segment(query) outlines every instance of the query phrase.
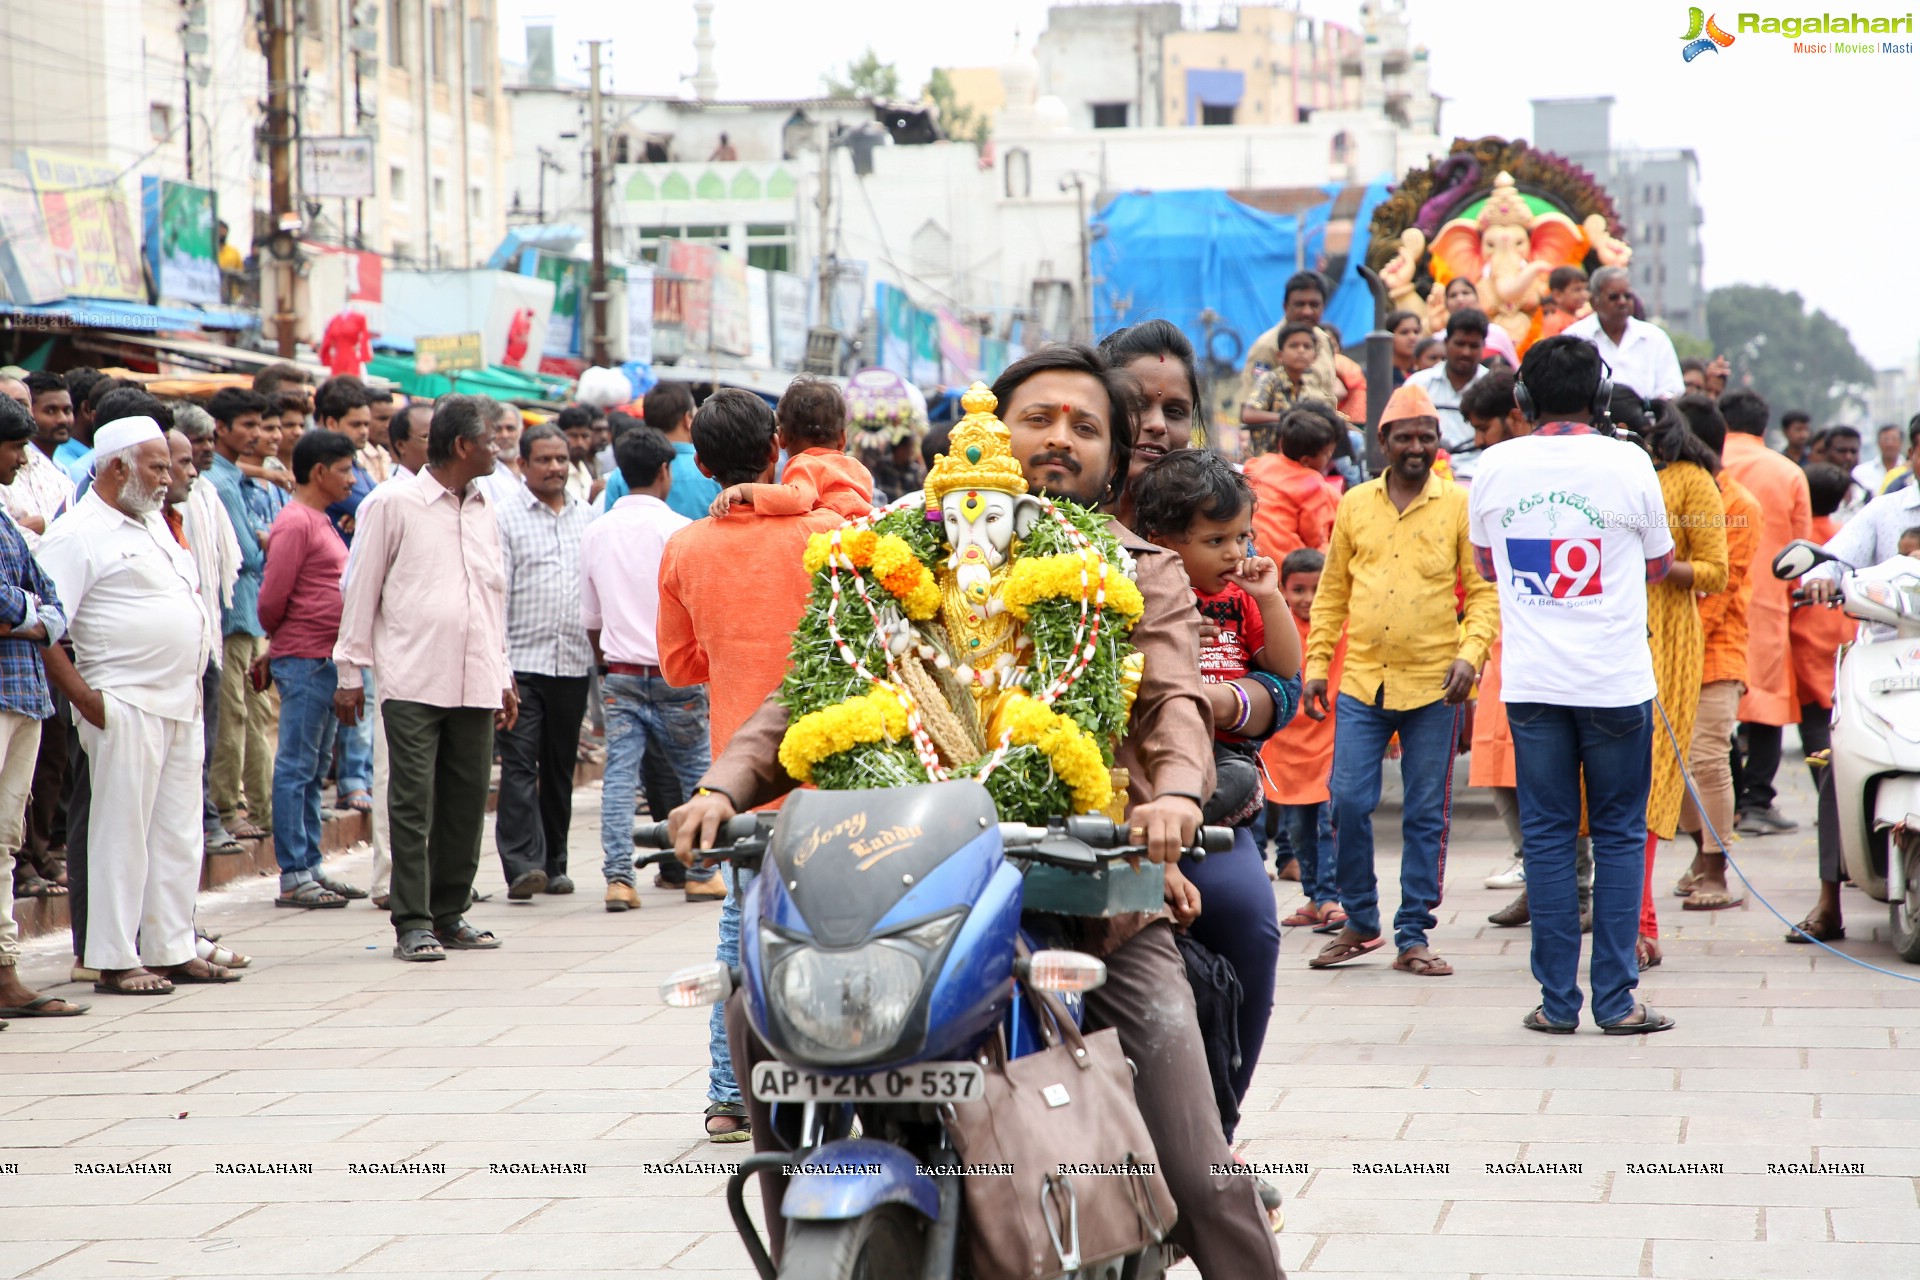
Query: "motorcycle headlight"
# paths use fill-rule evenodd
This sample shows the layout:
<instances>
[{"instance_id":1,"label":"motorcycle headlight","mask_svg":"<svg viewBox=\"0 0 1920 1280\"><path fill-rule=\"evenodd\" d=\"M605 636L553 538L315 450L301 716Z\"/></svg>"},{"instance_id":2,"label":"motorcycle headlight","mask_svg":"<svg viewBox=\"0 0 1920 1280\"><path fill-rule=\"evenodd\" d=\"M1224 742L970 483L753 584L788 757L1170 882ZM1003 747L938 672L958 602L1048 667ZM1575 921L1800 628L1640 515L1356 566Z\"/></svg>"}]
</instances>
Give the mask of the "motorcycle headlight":
<instances>
[{"instance_id":1,"label":"motorcycle headlight","mask_svg":"<svg viewBox=\"0 0 1920 1280\"><path fill-rule=\"evenodd\" d=\"M801 1044L795 1046L822 1063L855 1062L884 1050L898 1039L923 985L924 974L920 960L906 948L888 941L875 941L850 951L825 951L802 945L774 962L770 980L776 1008Z\"/></svg>"}]
</instances>

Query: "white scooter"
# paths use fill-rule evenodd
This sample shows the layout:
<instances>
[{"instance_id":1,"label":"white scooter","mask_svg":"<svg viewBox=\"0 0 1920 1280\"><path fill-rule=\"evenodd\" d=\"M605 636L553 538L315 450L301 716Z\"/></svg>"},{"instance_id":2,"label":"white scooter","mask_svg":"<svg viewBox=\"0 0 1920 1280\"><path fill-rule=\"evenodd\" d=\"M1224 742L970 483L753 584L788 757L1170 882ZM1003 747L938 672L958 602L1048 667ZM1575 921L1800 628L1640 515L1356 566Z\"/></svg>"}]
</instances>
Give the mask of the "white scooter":
<instances>
[{"instance_id":1,"label":"white scooter","mask_svg":"<svg viewBox=\"0 0 1920 1280\"><path fill-rule=\"evenodd\" d=\"M1843 863L1849 878L1874 899L1889 902L1892 943L1905 961L1920 964L1920 558L1899 555L1869 569L1850 566L1812 542L1797 539L1781 550L1771 566L1776 579L1795 580L1822 563L1842 564L1841 608L1864 624L1858 638L1841 649L1837 658L1832 719L1832 777L1839 818Z\"/></svg>"}]
</instances>

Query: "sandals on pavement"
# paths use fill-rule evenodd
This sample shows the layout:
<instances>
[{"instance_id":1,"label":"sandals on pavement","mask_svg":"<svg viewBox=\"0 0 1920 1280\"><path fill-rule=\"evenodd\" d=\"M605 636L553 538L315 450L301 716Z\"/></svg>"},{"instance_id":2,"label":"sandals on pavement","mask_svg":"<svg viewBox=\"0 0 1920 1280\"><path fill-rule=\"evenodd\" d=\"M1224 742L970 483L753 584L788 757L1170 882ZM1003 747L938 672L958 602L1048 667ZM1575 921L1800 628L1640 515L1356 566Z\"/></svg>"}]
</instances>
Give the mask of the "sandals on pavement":
<instances>
[{"instance_id":1,"label":"sandals on pavement","mask_svg":"<svg viewBox=\"0 0 1920 1280\"><path fill-rule=\"evenodd\" d=\"M1685 898L1692 894L1695 888L1703 877L1690 868L1679 877L1674 886L1673 893L1676 897Z\"/></svg>"},{"instance_id":2,"label":"sandals on pavement","mask_svg":"<svg viewBox=\"0 0 1920 1280\"><path fill-rule=\"evenodd\" d=\"M347 900L360 900L368 897L367 892L352 885L316 872L314 882L330 893Z\"/></svg>"},{"instance_id":3,"label":"sandals on pavement","mask_svg":"<svg viewBox=\"0 0 1920 1280\"><path fill-rule=\"evenodd\" d=\"M258 840L267 837L270 833L249 819L236 822L229 830L230 834L238 840Z\"/></svg>"},{"instance_id":4,"label":"sandals on pavement","mask_svg":"<svg viewBox=\"0 0 1920 1280\"><path fill-rule=\"evenodd\" d=\"M1336 903L1329 903L1325 908L1322 922L1313 928L1312 932L1319 934L1338 934L1349 919L1345 910Z\"/></svg>"},{"instance_id":5,"label":"sandals on pavement","mask_svg":"<svg viewBox=\"0 0 1920 1280\"><path fill-rule=\"evenodd\" d=\"M1437 955L1413 956L1410 951L1401 953L1390 967L1394 970L1425 977L1436 977L1453 976L1454 971L1451 965Z\"/></svg>"},{"instance_id":6,"label":"sandals on pavement","mask_svg":"<svg viewBox=\"0 0 1920 1280\"><path fill-rule=\"evenodd\" d=\"M88 1011L90 1006L69 1001L50 995L40 995L23 1005L0 1008L0 1018L60 1018L80 1016Z\"/></svg>"},{"instance_id":7,"label":"sandals on pavement","mask_svg":"<svg viewBox=\"0 0 1920 1280\"><path fill-rule=\"evenodd\" d=\"M320 909L339 909L347 906L347 899L315 880L303 883L290 893L283 893L275 898L275 907L315 910Z\"/></svg>"},{"instance_id":8,"label":"sandals on pavement","mask_svg":"<svg viewBox=\"0 0 1920 1280\"><path fill-rule=\"evenodd\" d=\"M1324 923L1324 916L1317 904L1308 901L1294 910L1292 914L1281 921L1282 927L1316 927Z\"/></svg>"},{"instance_id":9,"label":"sandals on pavement","mask_svg":"<svg viewBox=\"0 0 1920 1280\"><path fill-rule=\"evenodd\" d=\"M194 985L223 985L242 981L242 975L233 972L226 967L197 957L193 960L167 969L163 975L175 984Z\"/></svg>"},{"instance_id":10,"label":"sandals on pavement","mask_svg":"<svg viewBox=\"0 0 1920 1280\"><path fill-rule=\"evenodd\" d=\"M1636 942L1636 959L1638 971L1643 972L1655 967L1659 967L1663 962L1663 955L1657 940L1641 935Z\"/></svg>"},{"instance_id":11,"label":"sandals on pavement","mask_svg":"<svg viewBox=\"0 0 1920 1280\"><path fill-rule=\"evenodd\" d=\"M415 962L440 961L446 959L446 953L431 930L415 928L402 931L392 952L396 959Z\"/></svg>"},{"instance_id":12,"label":"sandals on pavement","mask_svg":"<svg viewBox=\"0 0 1920 1280\"><path fill-rule=\"evenodd\" d=\"M1308 967L1315 969L1330 968L1367 955L1384 946L1384 938L1377 936L1372 938L1355 941L1342 941L1338 939L1327 944L1320 953L1308 960Z\"/></svg>"},{"instance_id":13,"label":"sandals on pavement","mask_svg":"<svg viewBox=\"0 0 1920 1280\"><path fill-rule=\"evenodd\" d=\"M244 849L238 839L228 833L223 832L218 835L207 835L204 839L205 852L210 855L233 855L243 853Z\"/></svg>"},{"instance_id":14,"label":"sandals on pavement","mask_svg":"<svg viewBox=\"0 0 1920 1280\"><path fill-rule=\"evenodd\" d=\"M1713 890L1696 890L1687 897L1682 905L1682 909L1688 911L1716 911L1729 909L1741 906L1744 902L1744 897L1735 895L1730 892Z\"/></svg>"},{"instance_id":15,"label":"sandals on pavement","mask_svg":"<svg viewBox=\"0 0 1920 1280\"><path fill-rule=\"evenodd\" d=\"M742 1102L713 1102L705 1111L705 1129L710 1142L720 1144L742 1142L751 1138L750 1120Z\"/></svg>"},{"instance_id":16,"label":"sandals on pavement","mask_svg":"<svg viewBox=\"0 0 1920 1280\"><path fill-rule=\"evenodd\" d=\"M1523 1018L1521 1025L1527 1029L1552 1035L1570 1035L1576 1032L1578 1024L1559 1024L1546 1019L1543 1007L1538 1007Z\"/></svg>"},{"instance_id":17,"label":"sandals on pavement","mask_svg":"<svg viewBox=\"0 0 1920 1280\"><path fill-rule=\"evenodd\" d=\"M230 969L242 969L250 967L251 958L243 954L215 944L211 939L197 935L195 945L198 958L211 964Z\"/></svg>"},{"instance_id":18,"label":"sandals on pavement","mask_svg":"<svg viewBox=\"0 0 1920 1280\"><path fill-rule=\"evenodd\" d=\"M340 800L340 807L347 810L358 812L371 813L373 809L372 797L369 792L361 790L354 790L346 793Z\"/></svg>"},{"instance_id":19,"label":"sandals on pavement","mask_svg":"<svg viewBox=\"0 0 1920 1280\"><path fill-rule=\"evenodd\" d=\"M38 897L43 898L65 896L70 892L66 887L31 872L26 872L16 877L14 891L15 897Z\"/></svg>"},{"instance_id":20,"label":"sandals on pavement","mask_svg":"<svg viewBox=\"0 0 1920 1280\"><path fill-rule=\"evenodd\" d=\"M1655 1033L1673 1028L1676 1024L1672 1018L1660 1014L1649 1005L1636 1004L1635 1008L1641 1015L1642 1020L1630 1022L1623 1020L1601 1025L1603 1033L1610 1036L1623 1036Z\"/></svg>"},{"instance_id":21,"label":"sandals on pavement","mask_svg":"<svg viewBox=\"0 0 1920 1280\"><path fill-rule=\"evenodd\" d=\"M484 950L497 949L503 944L491 931L479 929L463 919L451 929L445 930L437 929L433 931L434 935L445 948L452 950Z\"/></svg>"},{"instance_id":22,"label":"sandals on pavement","mask_svg":"<svg viewBox=\"0 0 1920 1280\"><path fill-rule=\"evenodd\" d=\"M96 993L134 996L163 996L173 994L175 986L164 976L141 967L133 969L117 971L105 970L100 972L100 977L93 983Z\"/></svg>"},{"instance_id":23,"label":"sandals on pavement","mask_svg":"<svg viewBox=\"0 0 1920 1280\"><path fill-rule=\"evenodd\" d=\"M1785 942L1805 945L1814 942L1831 942L1845 939L1846 933L1844 926L1824 917L1810 915L1785 936Z\"/></svg>"}]
</instances>

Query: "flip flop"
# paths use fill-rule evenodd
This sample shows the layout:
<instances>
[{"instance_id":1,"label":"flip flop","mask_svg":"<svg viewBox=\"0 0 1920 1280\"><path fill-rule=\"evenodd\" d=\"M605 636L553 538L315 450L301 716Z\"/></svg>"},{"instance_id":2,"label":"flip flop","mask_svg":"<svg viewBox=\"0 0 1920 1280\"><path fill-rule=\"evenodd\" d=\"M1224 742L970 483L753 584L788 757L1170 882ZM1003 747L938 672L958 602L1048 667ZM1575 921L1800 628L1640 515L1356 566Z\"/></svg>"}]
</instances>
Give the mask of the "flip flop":
<instances>
[{"instance_id":1,"label":"flip flop","mask_svg":"<svg viewBox=\"0 0 1920 1280\"><path fill-rule=\"evenodd\" d=\"M1577 1024L1562 1024L1551 1022L1545 1018L1543 1007L1538 1007L1523 1018L1521 1025L1527 1029L1552 1035L1573 1035L1577 1029Z\"/></svg>"},{"instance_id":2,"label":"flip flop","mask_svg":"<svg viewBox=\"0 0 1920 1280\"><path fill-rule=\"evenodd\" d=\"M1686 911L1717 911L1737 907L1743 904L1745 897L1733 896L1728 892L1710 891L1696 891L1688 896L1682 904L1682 909Z\"/></svg>"},{"instance_id":3,"label":"flip flop","mask_svg":"<svg viewBox=\"0 0 1920 1280\"><path fill-rule=\"evenodd\" d=\"M341 799L341 807L351 811L371 813L373 809L372 797L369 792L358 790L348 791Z\"/></svg>"},{"instance_id":4,"label":"flip flop","mask_svg":"<svg viewBox=\"0 0 1920 1280\"><path fill-rule=\"evenodd\" d=\"M258 840L266 837L271 833L248 819L237 823L229 829L229 834L240 840Z\"/></svg>"},{"instance_id":5,"label":"flip flop","mask_svg":"<svg viewBox=\"0 0 1920 1280\"><path fill-rule=\"evenodd\" d=\"M1282 927L1317 927L1325 922L1315 903L1310 902L1295 909L1293 913L1281 921Z\"/></svg>"},{"instance_id":6,"label":"flip flop","mask_svg":"<svg viewBox=\"0 0 1920 1280\"><path fill-rule=\"evenodd\" d=\"M1685 898L1691 894L1701 878L1690 869L1680 876L1674 885L1673 896Z\"/></svg>"},{"instance_id":7,"label":"flip flop","mask_svg":"<svg viewBox=\"0 0 1920 1280\"><path fill-rule=\"evenodd\" d=\"M1344 909L1333 903L1327 909L1323 921L1311 930L1317 934L1330 935L1337 934L1346 924L1348 917Z\"/></svg>"},{"instance_id":8,"label":"flip flop","mask_svg":"<svg viewBox=\"0 0 1920 1280\"><path fill-rule=\"evenodd\" d=\"M163 975L156 974L152 976L160 977L162 985L155 987L134 988L122 985L130 975L124 973L118 978L110 980L103 977L93 983L96 993L140 997L150 997L170 995L175 991L174 983Z\"/></svg>"},{"instance_id":9,"label":"flip flop","mask_svg":"<svg viewBox=\"0 0 1920 1280\"><path fill-rule=\"evenodd\" d=\"M1672 1018L1660 1014L1649 1005L1637 1004L1635 1008L1641 1011L1644 1021L1632 1023L1619 1021L1601 1026L1603 1033L1609 1036L1620 1036L1646 1034L1672 1029L1676 1024Z\"/></svg>"},{"instance_id":10,"label":"flip flop","mask_svg":"<svg viewBox=\"0 0 1920 1280\"><path fill-rule=\"evenodd\" d=\"M1317 955L1308 960L1308 967L1315 969L1330 968L1367 955L1384 947L1384 938L1376 936L1356 943L1342 943L1337 941L1329 944Z\"/></svg>"},{"instance_id":11,"label":"flip flop","mask_svg":"<svg viewBox=\"0 0 1920 1280\"><path fill-rule=\"evenodd\" d=\"M1831 942L1846 939L1844 926L1810 916L1794 927L1794 931L1784 936L1787 943L1808 944L1814 942Z\"/></svg>"},{"instance_id":12,"label":"flip flop","mask_svg":"<svg viewBox=\"0 0 1920 1280\"><path fill-rule=\"evenodd\" d=\"M1425 977L1436 977L1453 976L1454 971L1451 965L1439 956L1417 957L1407 953L1401 953L1390 967L1394 970Z\"/></svg>"},{"instance_id":13,"label":"flip flop","mask_svg":"<svg viewBox=\"0 0 1920 1280\"><path fill-rule=\"evenodd\" d=\"M69 1001L50 995L41 995L21 1006L0 1008L0 1017L11 1018L59 1018L79 1016L87 1012L91 1006ZM50 1010L46 1006L57 1003L69 1006L62 1010Z\"/></svg>"},{"instance_id":14,"label":"flip flop","mask_svg":"<svg viewBox=\"0 0 1920 1280\"><path fill-rule=\"evenodd\" d=\"M205 974L196 974L188 967L192 962L178 966L164 976L176 985L224 985L242 981L242 975L231 972L224 966L207 961L199 961L207 966Z\"/></svg>"}]
</instances>

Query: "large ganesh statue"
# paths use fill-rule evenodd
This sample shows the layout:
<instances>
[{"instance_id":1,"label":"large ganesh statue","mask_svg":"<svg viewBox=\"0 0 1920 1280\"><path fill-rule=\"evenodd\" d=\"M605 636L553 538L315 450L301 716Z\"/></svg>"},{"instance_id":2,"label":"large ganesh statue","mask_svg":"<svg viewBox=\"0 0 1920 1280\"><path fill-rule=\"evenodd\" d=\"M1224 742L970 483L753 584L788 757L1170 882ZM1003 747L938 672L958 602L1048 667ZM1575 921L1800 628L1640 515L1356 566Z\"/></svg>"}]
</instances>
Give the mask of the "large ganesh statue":
<instances>
[{"instance_id":1,"label":"large ganesh statue","mask_svg":"<svg viewBox=\"0 0 1920 1280\"><path fill-rule=\"evenodd\" d=\"M1445 328L1447 285L1456 280L1468 280L1478 295L1478 306L1511 337L1521 355L1541 334L1549 275L1558 266L1625 266L1631 257L1611 198L1588 172L1556 155L1532 149L1526 142L1483 137L1475 142L1456 138L1447 158L1427 169L1413 171L1373 213L1367 262L1384 280L1393 306L1416 311L1432 332Z\"/></svg>"},{"instance_id":2,"label":"large ganesh statue","mask_svg":"<svg viewBox=\"0 0 1920 1280\"><path fill-rule=\"evenodd\" d=\"M804 564L814 580L810 602L792 641L790 669L779 695L791 716L778 758L793 779L827 789L884 787L968 777L983 783L1005 821L1041 822L1068 814L1111 812L1125 792L1112 760L1144 668L1128 637L1144 606L1129 560L1099 515L1065 501L1030 494L989 388L976 382L961 400L966 413L920 492L810 540Z\"/></svg>"}]
</instances>

